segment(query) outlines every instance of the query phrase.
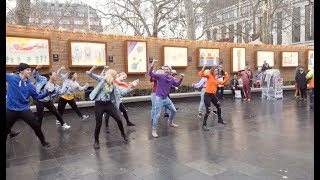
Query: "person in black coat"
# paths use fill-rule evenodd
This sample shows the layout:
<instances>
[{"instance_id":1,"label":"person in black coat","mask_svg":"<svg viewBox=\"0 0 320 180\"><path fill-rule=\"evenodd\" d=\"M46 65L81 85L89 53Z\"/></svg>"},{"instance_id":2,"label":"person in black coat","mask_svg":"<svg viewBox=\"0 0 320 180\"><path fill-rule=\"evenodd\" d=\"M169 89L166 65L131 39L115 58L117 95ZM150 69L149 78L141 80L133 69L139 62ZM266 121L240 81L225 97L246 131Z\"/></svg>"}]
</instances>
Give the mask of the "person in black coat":
<instances>
[{"instance_id":1,"label":"person in black coat","mask_svg":"<svg viewBox=\"0 0 320 180\"><path fill-rule=\"evenodd\" d=\"M220 65L218 69L218 76L217 78L221 81L225 80L224 79L225 73L222 66ZM225 99L223 95L224 89L224 85L218 85L218 98L221 99Z\"/></svg>"},{"instance_id":2,"label":"person in black coat","mask_svg":"<svg viewBox=\"0 0 320 180\"><path fill-rule=\"evenodd\" d=\"M239 86L239 83L237 79L237 75L234 75L232 80L231 78L230 84L231 92L232 90L233 100L235 97L235 90L240 90L242 98L243 96L244 98L243 88Z\"/></svg>"},{"instance_id":3,"label":"person in black coat","mask_svg":"<svg viewBox=\"0 0 320 180\"><path fill-rule=\"evenodd\" d=\"M296 74L295 81L297 82L297 86L300 91L301 95L300 99L302 102L303 98L306 102L307 98L306 95L307 85L306 72L304 71L304 67L300 66L299 69L299 70Z\"/></svg>"},{"instance_id":4,"label":"person in black coat","mask_svg":"<svg viewBox=\"0 0 320 180\"><path fill-rule=\"evenodd\" d=\"M267 69L271 69L271 68L267 62L266 61L265 59L261 69L262 72L266 71Z\"/></svg>"}]
</instances>

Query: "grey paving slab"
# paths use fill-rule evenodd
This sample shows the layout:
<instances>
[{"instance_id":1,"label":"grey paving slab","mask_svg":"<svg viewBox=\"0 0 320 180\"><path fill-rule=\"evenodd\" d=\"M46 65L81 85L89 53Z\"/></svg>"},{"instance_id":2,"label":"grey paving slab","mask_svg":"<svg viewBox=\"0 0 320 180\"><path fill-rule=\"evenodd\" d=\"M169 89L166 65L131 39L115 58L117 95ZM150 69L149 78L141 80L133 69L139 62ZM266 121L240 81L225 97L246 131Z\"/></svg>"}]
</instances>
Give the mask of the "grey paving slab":
<instances>
[{"instance_id":1,"label":"grey paving slab","mask_svg":"<svg viewBox=\"0 0 320 180\"><path fill-rule=\"evenodd\" d=\"M31 128L22 121L17 122L12 128L21 132L16 138L8 138L6 150L6 167L7 179L21 179L28 180L39 179L44 180L55 179L123 179L128 180L132 179L157 180L195 179L230 180L281 179L285 176L289 179L314 179L314 112L308 108L308 102L292 100L293 92L287 91L282 100L273 101L262 99L255 94L251 102L230 99L230 95L226 95L227 99L221 101L223 119L228 123L223 125L217 123L217 116L210 114L208 121L209 132L202 131L201 126L202 120L197 117L199 102L199 97L173 99L175 105L179 107L175 119L178 128L169 128L167 122L168 118L160 117L158 130L159 138L151 137L150 118L150 102L129 103L125 104L131 121L137 124L133 127L124 126L125 132L129 135L130 142L124 142L121 136L115 121L111 117L109 125L111 132L106 134L104 122L100 132L100 150L93 150L93 137L95 126L94 107L81 108L82 113L90 115L87 122L80 122L76 114L71 110L67 110L63 117L66 122L73 127L66 132L55 124L55 117L46 112L42 127L47 140L53 145L48 149L43 149Z\"/></svg>"}]
</instances>

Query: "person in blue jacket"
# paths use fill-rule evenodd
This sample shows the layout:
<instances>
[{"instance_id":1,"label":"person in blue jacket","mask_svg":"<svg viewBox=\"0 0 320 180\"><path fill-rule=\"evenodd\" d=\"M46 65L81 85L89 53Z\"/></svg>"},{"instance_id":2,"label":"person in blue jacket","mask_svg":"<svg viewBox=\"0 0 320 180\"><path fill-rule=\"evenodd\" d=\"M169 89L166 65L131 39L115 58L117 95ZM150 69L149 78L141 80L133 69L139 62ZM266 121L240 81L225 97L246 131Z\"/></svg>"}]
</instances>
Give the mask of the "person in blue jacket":
<instances>
[{"instance_id":1,"label":"person in blue jacket","mask_svg":"<svg viewBox=\"0 0 320 180\"><path fill-rule=\"evenodd\" d=\"M33 84L30 80L31 72L31 68L28 64L24 63L20 63L15 69L20 73L14 76L6 72L6 81L8 84L7 94L6 109L6 140L9 133L10 133L11 129L14 124L18 119L22 119L24 121L32 128L44 147L50 147L50 143L46 141L42 131L41 132L41 127L34 115L30 109L29 99L30 95L33 99L41 99L49 95L54 92L46 92L42 94L38 94Z\"/></svg>"}]
</instances>

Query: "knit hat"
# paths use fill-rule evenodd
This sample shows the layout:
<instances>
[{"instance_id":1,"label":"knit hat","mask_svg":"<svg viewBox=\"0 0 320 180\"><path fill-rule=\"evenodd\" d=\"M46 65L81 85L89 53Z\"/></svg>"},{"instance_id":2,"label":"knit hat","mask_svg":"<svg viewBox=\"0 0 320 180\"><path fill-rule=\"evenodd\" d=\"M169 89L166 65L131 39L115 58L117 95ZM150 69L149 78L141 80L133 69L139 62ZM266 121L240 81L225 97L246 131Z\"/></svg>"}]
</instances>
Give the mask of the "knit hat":
<instances>
[{"instance_id":1,"label":"knit hat","mask_svg":"<svg viewBox=\"0 0 320 180\"><path fill-rule=\"evenodd\" d=\"M28 68L31 68L28 64L24 63L20 63L15 69L16 70L19 72L24 70Z\"/></svg>"}]
</instances>

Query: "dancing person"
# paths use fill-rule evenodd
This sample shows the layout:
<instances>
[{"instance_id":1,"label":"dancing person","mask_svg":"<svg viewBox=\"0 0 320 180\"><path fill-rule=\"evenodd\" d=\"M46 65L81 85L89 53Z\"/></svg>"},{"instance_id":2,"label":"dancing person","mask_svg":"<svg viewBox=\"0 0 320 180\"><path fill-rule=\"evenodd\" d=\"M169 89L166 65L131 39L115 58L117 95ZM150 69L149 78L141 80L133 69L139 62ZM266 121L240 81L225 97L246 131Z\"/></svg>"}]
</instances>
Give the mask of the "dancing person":
<instances>
[{"instance_id":1,"label":"dancing person","mask_svg":"<svg viewBox=\"0 0 320 180\"><path fill-rule=\"evenodd\" d=\"M176 70L172 69L171 71L171 75L174 79L175 81L175 77L177 74ZM165 107L164 110L164 117L169 117L168 110L169 109ZM172 92L179 90L178 89L178 87L172 86L170 89L169 93ZM170 94L168 94L168 96L171 100ZM177 110L180 108L176 107L175 106L176 110Z\"/></svg>"},{"instance_id":2,"label":"dancing person","mask_svg":"<svg viewBox=\"0 0 320 180\"><path fill-rule=\"evenodd\" d=\"M150 78L150 82L153 82L154 83L152 88L150 98L151 96L151 102L152 106L151 113L151 126L152 124L152 119L155 115L154 116L155 102L156 94L157 84L157 80L155 78L151 77ZM162 68L159 69L154 73L159 74L164 74L164 72Z\"/></svg>"},{"instance_id":3,"label":"dancing person","mask_svg":"<svg viewBox=\"0 0 320 180\"><path fill-rule=\"evenodd\" d=\"M150 68L148 73L150 77L156 78L157 82L156 96L155 100L154 111L152 119L152 136L156 138L158 135L156 130L157 130L158 121L159 119L162 107L167 107L170 111L169 120L168 118L169 126L172 127L178 127L178 125L174 124L173 121L174 117L176 113L176 109L174 105L168 96L170 89L173 85L177 87L180 85L184 77L184 74L180 74L180 78L179 81L175 81L173 77L169 74L171 74L171 70L169 66L165 65L163 68L164 74L157 74L153 73L153 67L157 60L153 60L153 61Z\"/></svg>"},{"instance_id":4,"label":"dancing person","mask_svg":"<svg viewBox=\"0 0 320 180\"><path fill-rule=\"evenodd\" d=\"M121 134L125 141L129 140L124 131L123 125L120 117L118 113L121 95L128 93L123 90L122 92L114 82L117 73L114 69L109 69L105 74L105 76L100 76L91 72L97 67L93 66L90 70L85 73L90 76L90 77L99 82L98 84L90 94L89 96L90 100L95 100L95 117L96 123L94 135L94 149L100 149L99 141L99 137L100 131L102 124L102 118L104 113L108 114L116 121Z\"/></svg>"},{"instance_id":5,"label":"dancing person","mask_svg":"<svg viewBox=\"0 0 320 180\"><path fill-rule=\"evenodd\" d=\"M59 85L56 84L57 74L56 72L49 72L47 75L49 79L47 81L47 77L39 75L39 71L42 67L43 66L39 65L33 70L32 75L36 81L36 87L37 93L42 93L48 91L55 91L55 93L50 96L45 97L41 99L35 100L35 103L37 112L38 120L41 127L44 114L44 108L48 109L52 114L56 116L56 117L63 129L64 130L68 130L71 126L67 125L62 118L56 107L54 105L53 99L57 96L63 94L64 90L61 89Z\"/></svg>"},{"instance_id":6,"label":"dancing person","mask_svg":"<svg viewBox=\"0 0 320 180\"><path fill-rule=\"evenodd\" d=\"M312 68L307 74L306 76L307 80L311 80L309 81L310 97L310 108L314 108L314 68Z\"/></svg>"},{"instance_id":7,"label":"dancing person","mask_svg":"<svg viewBox=\"0 0 320 180\"><path fill-rule=\"evenodd\" d=\"M206 87L207 79L206 77L202 77L200 81L198 83L190 85L194 88L198 88L197 89L201 88L200 101L199 107L198 110L198 117L201 118L203 114L203 111L205 111L204 96ZM210 72L210 71L211 70L207 69L203 72L206 74ZM216 115L217 115L217 111L211 111Z\"/></svg>"},{"instance_id":8,"label":"dancing person","mask_svg":"<svg viewBox=\"0 0 320 180\"><path fill-rule=\"evenodd\" d=\"M304 71L304 67L300 66L299 69L299 73L296 74L295 81L297 82L297 86L300 92L300 101L304 100L307 101L306 93L307 89L307 85L306 72Z\"/></svg>"},{"instance_id":9,"label":"dancing person","mask_svg":"<svg viewBox=\"0 0 320 180\"><path fill-rule=\"evenodd\" d=\"M244 69L246 70L240 72L242 79L243 83L243 87L244 93L246 97L243 99L249 102L250 100L251 102L251 89L250 84L251 70L250 72L249 67L247 64Z\"/></svg>"},{"instance_id":10,"label":"dancing person","mask_svg":"<svg viewBox=\"0 0 320 180\"><path fill-rule=\"evenodd\" d=\"M222 65L220 65L218 69L218 71L217 78L221 81L225 80L224 79L225 72L224 71ZM224 90L224 85L218 85L218 98L221 99L225 99L223 94Z\"/></svg>"},{"instance_id":11,"label":"dancing person","mask_svg":"<svg viewBox=\"0 0 320 180\"><path fill-rule=\"evenodd\" d=\"M137 85L138 81L136 79L133 83L132 82L130 87L124 80L127 78L127 74L125 72L121 72L120 74L119 72L119 77L114 80L114 83L117 84L120 90L121 91L125 91L126 93L127 94L131 92L133 88ZM119 109L122 113L126 121L128 127L129 126L135 126L136 124L131 122L129 119L127 111L121 99L120 100ZM109 119L110 115L106 113L105 117L106 133L110 133L109 126ZM135 82L137 83L134 83Z\"/></svg>"},{"instance_id":12,"label":"dancing person","mask_svg":"<svg viewBox=\"0 0 320 180\"><path fill-rule=\"evenodd\" d=\"M7 96L6 107L6 140L9 133L10 133L11 129L14 124L18 119L22 119L24 121L32 128L39 139L43 146L47 148L51 146L45 139L40 125L37 121L32 111L30 110L29 97L31 97L34 99L41 99L49 95L54 92L46 92L42 94L38 94L34 86L30 80L31 72L31 68L28 64L24 63L20 63L16 68L19 73L16 75L6 74L6 80L8 84Z\"/></svg>"},{"instance_id":13,"label":"dancing person","mask_svg":"<svg viewBox=\"0 0 320 180\"><path fill-rule=\"evenodd\" d=\"M301 93L298 87L298 84L296 80L295 81L295 90L294 99L299 99L299 98L301 95ZM297 69L296 70L295 77L297 77L299 72L301 72L299 70L301 66L302 65L298 65Z\"/></svg>"},{"instance_id":14,"label":"dancing person","mask_svg":"<svg viewBox=\"0 0 320 180\"><path fill-rule=\"evenodd\" d=\"M89 85L90 84L86 83L85 86L80 86L78 82L77 81L77 73L76 73L72 71L67 74L67 76L63 74L62 75L62 70L64 70L66 68L63 66L62 65L60 69L58 69L57 74L62 81L63 82L62 89L66 89L66 91L63 95L59 97L58 107L58 111L62 117L64 112L67 102L76 113L80 118L83 122L84 121L90 116L86 115L83 115L80 111L75 101L74 92L77 89L81 91L83 91L87 89ZM57 120L56 123L57 124L61 123Z\"/></svg>"},{"instance_id":15,"label":"dancing person","mask_svg":"<svg viewBox=\"0 0 320 180\"><path fill-rule=\"evenodd\" d=\"M207 79L207 83L205 92L204 97L204 101L206 109L206 113L203 120L202 129L205 131L209 131L209 129L207 127L207 120L210 113L209 106L210 108L210 103L213 103L217 109L218 119L218 123L225 124L226 124L223 120L221 116L221 108L220 103L217 97L216 98L217 86L220 84L224 85L228 82L229 78L229 76L227 72L225 72L225 76L223 81L219 81L216 77L218 73L218 69L213 67L214 68L211 68L209 73L206 74L204 71L205 71L205 63L199 74L200 77L206 77Z\"/></svg>"},{"instance_id":16,"label":"dancing person","mask_svg":"<svg viewBox=\"0 0 320 180\"><path fill-rule=\"evenodd\" d=\"M241 97L244 97L243 88L239 86L239 83L237 79L237 75L234 75L230 82L230 85L232 93L233 99L235 99L235 90L240 90L241 94Z\"/></svg>"}]
</instances>

